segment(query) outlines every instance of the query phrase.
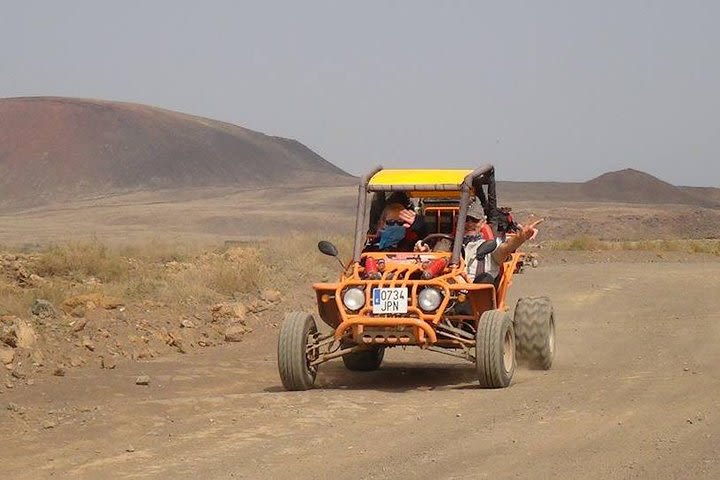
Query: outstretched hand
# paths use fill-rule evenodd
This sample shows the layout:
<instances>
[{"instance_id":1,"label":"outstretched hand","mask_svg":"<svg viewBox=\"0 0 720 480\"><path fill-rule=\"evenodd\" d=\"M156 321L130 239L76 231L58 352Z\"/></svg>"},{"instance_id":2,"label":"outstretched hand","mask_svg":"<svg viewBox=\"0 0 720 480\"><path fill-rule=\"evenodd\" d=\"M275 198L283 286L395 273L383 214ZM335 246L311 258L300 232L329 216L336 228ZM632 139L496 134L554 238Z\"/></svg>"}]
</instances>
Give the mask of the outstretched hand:
<instances>
[{"instance_id":1,"label":"outstretched hand","mask_svg":"<svg viewBox=\"0 0 720 480\"><path fill-rule=\"evenodd\" d=\"M545 222L543 218L540 219L533 222L528 225L524 225L520 226L520 228L518 232L518 236L522 239L523 242L532 239L537 235L538 231L537 226L543 222Z\"/></svg>"}]
</instances>

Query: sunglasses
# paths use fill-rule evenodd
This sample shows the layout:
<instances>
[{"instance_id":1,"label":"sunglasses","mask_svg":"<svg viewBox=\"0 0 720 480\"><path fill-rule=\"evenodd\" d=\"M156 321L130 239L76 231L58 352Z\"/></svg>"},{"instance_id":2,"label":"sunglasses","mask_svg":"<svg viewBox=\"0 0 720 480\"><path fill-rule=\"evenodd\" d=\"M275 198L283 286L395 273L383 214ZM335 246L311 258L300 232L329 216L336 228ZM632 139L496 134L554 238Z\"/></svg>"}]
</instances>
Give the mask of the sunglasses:
<instances>
[{"instance_id":1,"label":"sunglasses","mask_svg":"<svg viewBox=\"0 0 720 480\"><path fill-rule=\"evenodd\" d=\"M402 224L406 223L401 220L390 219L385 221L385 225L391 226L394 225L404 225Z\"/></svg>"}]
</instances>

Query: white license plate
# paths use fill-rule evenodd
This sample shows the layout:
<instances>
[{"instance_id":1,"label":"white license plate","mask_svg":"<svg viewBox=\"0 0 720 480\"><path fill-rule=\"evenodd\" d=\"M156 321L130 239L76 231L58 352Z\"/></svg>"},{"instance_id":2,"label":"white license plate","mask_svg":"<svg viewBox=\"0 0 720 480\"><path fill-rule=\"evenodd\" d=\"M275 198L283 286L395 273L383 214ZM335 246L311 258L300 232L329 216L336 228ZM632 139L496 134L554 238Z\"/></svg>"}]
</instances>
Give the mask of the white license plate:
<instances>
[{"instance_id":1,"label":"white license plate","mask_svg":"<svg viewBox=\"0 0 720 480\"><path fill-rule=\"evenodd\" d=\"M407 288L374 288L372 298L373 314L386 314L407 313L408 301L408 292Z\"/></svg>"}]
</instances>

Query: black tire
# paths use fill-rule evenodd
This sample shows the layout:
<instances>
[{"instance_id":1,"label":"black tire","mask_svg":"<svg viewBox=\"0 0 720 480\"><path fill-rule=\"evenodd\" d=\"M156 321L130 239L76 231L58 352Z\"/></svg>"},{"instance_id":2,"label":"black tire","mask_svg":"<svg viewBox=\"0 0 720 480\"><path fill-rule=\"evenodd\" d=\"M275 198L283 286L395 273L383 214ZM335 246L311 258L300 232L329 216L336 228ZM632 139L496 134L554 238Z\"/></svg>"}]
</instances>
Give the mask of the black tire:
<instances>
[{"instance_id":1,"label":"black tire","mask_svg":"<svg viewBox=\"0 0 720 480\"><path fill-rule=\"evenodd\" d=\"M512 320L506 312L498 310L485 311L481 316L476 334L476 368L481 388L504 388L510 385L515 369L515 338Z\"/></svg>"},{"instance_id":2,"label":"black tire","mask_svg":"<svg viewBox=\"0 0 720 480\"><path fill-rule=\"evenodd\" d=\"M517 345L517 356L520 363L532 369L547 370L551 368L555 355L556 347L554 313L553 307L549 297L525 297L518 300L514 314L514 322Z\"/></svg>"},{"instance_id":3,"label":"black tire","mask_svg":"<svg viewBox=\"0 0 720 480\"><path fill-rule=\"evenodd\" d=\"M281 327L278 342L278 365L280 377L283 385L287 390L294 391L307 390L312 388L317 374L317 367L310 367L308 357L306 352L310 337L318 332L312 315L304 312L292 312L287 315Z\"/></svg>"},{"instance_id":4,"label":"black tire","mask_svg":"<svg viewBox=\"0 0 720 480\"><path fill-rule=\"evenodd\" d=\"M344 364L347 369L353 371L372 371L376 370L381 366L384 356L385 348L383 347L372 346L365 350L355 352L344 355L342 358Z\"/></svg>"}]
</instances>

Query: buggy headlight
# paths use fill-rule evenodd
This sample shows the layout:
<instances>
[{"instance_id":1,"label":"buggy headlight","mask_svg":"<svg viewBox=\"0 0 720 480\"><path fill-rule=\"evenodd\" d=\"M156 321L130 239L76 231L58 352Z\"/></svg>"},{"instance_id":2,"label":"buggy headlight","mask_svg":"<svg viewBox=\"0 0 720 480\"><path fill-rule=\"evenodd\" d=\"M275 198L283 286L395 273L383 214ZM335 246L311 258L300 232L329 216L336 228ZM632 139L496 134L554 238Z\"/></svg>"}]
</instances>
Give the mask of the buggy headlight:
<instances>
[{"instance_id":1,"label":"buggy headlight","mask_svg":"<svg viewBox=\"0 0 720 480\"><path fill-rule=\"evenodd\" d=\"M352 311L358 310L364 306L365 302L365 293L361 288L353 287L346 290L343 295L343 303L345 307Z\"/></svg>"},{"instance_id":2,"label":"buggy headlight","mask_svg":"<svg viewBox=\"0 0 720 480\"><path fill-rule=\"evenodd\" d=\"M433 311L437 309L442 301L443 297L442 293L436 288L428 287L419 292L418 299L419 306L423 311L428 312Z\"/></svg>"}]
</instances>

